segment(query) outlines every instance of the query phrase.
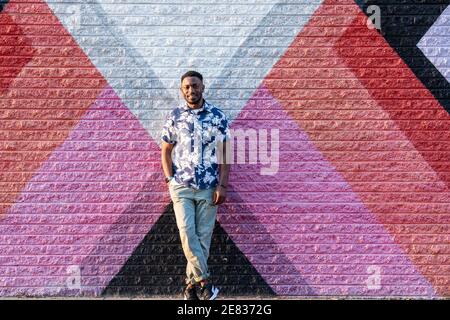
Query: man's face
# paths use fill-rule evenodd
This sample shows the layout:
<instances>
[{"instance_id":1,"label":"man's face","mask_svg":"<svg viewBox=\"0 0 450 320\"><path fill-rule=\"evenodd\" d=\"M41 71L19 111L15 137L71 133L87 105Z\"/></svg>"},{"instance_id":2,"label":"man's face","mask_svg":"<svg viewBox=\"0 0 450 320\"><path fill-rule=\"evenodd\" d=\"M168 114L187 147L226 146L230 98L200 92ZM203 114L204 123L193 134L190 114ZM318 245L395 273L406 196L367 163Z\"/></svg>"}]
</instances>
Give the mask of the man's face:
<instances>
[{"instance_id":1,"label":"man's face","mask_svg":"<svg viewBox=\"0 0 450 320\"><path fill-rule=\"evenodd\" d=\"M184 99L190 104L195 104L199 103L202 99L202 95L204 88L204 86L202 82L199 78L195 77L187 77L185 78L184 78L181 84L181 89Z\"/></svg>"}]
</instances>

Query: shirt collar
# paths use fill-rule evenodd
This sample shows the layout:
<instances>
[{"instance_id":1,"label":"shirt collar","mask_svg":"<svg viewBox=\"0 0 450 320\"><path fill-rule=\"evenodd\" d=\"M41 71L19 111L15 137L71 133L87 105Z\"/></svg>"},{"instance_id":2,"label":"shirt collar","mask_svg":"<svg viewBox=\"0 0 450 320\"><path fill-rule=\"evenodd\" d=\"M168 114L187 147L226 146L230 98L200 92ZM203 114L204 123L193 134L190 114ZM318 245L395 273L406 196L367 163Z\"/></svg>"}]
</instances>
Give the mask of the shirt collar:
<instances>
[{"instance_id":1,"label":"shirt collar","mask_svg":"<svg viewBox=\"0 0 450 320\"><path fill-rule=\"evenodd\" d=\"M186 101L183 106L183 111L190 111L195 114L198 114L204 111L204 110L209 111L210 107L209 108L209 104L204 98L204 102L201 108L195 109L190 108L187 104Z\"/></svg>"}]
</instances>

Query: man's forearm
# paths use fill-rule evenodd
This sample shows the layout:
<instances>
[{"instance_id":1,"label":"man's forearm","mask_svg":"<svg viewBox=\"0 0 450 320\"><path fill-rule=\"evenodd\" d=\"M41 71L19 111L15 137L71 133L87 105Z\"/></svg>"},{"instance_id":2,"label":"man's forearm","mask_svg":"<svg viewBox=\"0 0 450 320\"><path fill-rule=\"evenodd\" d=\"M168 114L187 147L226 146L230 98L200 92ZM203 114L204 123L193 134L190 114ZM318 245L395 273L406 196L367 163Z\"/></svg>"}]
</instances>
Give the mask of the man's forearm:
<instances>
[{"instance_id":1,"label":"man's forearm","mask_svg":"<svg viewBox=\"0 0 450 320\"><path fill-rule=\"evenodd\" d=\"M229 176L230 166L229 164L219 164L219 185L221 185L227 187L228 185Z\"/></svg>"},{"instance_id":2,"label":"man's forearm","mask_svg":"<svg viewBox=\"0 0 450 320\"><path fill-rule=\"evenodd\" d=\"M219 157L218 155L219 163L219 185L221 185L227 187L228 185L229 173L230 169L230 165L228 162L227 156L230 152L229 142L228 141L224 143L219 143Z\"/></svg>"},{"instance_id":3,"label":"man's forearm","mask_svg":"<svg viewBox=\"0 0 450 320\"><path fill-rule=\"evenodd\" d=\"M162 159L162 166L165 177L168 177L173 176L172 160L171 156L172 155L167 152L164 152L163 151L161 161Z\"/></svg>"}]
</instances>

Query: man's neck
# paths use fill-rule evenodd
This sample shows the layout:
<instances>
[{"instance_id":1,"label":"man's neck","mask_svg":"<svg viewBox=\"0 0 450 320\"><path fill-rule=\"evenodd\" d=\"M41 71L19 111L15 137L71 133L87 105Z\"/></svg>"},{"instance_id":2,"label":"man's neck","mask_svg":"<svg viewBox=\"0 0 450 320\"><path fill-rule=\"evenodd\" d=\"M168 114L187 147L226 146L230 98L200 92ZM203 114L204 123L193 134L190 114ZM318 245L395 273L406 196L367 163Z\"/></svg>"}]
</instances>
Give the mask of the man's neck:
<instances>
[{"instance_id":1,"label":"man's neck","mask_svg":"<svg viewBox=\"0 0 450 320\"><path fill-rule=\"evenodd\" d=\"M199 103L194 105L190 105L189 103L186 103L189 108L192 109L200 109L203 105L205 101L203 97L202 99Z\"/></svg>"}]
</instances>

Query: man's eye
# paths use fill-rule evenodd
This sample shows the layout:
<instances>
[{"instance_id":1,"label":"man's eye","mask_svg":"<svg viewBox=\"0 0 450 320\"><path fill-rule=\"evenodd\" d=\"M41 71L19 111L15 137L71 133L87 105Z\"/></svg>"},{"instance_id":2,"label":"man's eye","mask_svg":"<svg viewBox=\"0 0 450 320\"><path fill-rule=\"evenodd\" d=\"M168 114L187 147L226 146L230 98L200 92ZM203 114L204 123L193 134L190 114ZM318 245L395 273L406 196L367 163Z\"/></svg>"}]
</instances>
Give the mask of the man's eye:
<instances>
[{"instance_id":1,"label":"man's eye","mask_svg":"<svg viewBox=\"0 0 450 320\"><path fill-rule=\"evenodd\" d=\"M185 85L184 90L188 90L190 87L194 89L197 89L199 86L195 84L190 86L186 86Z\"/></svg>"}]
</instances>

